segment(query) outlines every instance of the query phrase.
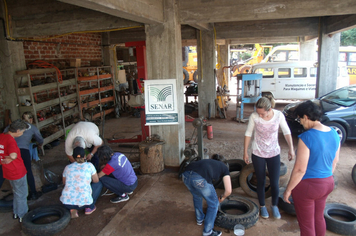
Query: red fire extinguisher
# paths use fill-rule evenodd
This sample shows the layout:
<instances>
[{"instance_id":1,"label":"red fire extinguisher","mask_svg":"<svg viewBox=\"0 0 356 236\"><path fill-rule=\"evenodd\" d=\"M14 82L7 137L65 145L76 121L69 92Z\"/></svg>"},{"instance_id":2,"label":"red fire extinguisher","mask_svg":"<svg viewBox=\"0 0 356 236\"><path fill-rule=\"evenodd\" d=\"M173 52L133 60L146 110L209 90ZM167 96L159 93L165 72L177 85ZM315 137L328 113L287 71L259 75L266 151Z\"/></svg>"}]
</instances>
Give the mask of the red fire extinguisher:
<instances>
[{"instance_id":1,"label":"red fire extinguisher","mask_svg":"<svg viewBox=\"0 0 356 236\"><path fill-rule=\"evenodd\" d=\"M208 124L207 127L207 137L209 140L213 139L213 130L212 125Z\"/></svg>"}]
</instances>

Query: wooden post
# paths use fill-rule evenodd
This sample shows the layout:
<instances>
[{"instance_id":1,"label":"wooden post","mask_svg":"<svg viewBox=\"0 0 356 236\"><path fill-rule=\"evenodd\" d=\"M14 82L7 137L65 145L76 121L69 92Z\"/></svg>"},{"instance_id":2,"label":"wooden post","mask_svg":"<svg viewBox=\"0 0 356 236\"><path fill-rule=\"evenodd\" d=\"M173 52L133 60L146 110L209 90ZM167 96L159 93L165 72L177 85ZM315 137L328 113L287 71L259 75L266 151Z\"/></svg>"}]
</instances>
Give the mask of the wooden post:
<instances>
[{"instance_id":1,"label":"wooden post","mask_svg":"<svg viewBox=\"0 0 356 236\"><path fill-rule=\"evenodd\" d=\"M141 172L145 174L153 173L157 173L163 171L164 169L164 164L162 152L162 146L163 142L142 142L139 144L140 158L140 164Z\"/></svg>"}]
</instances>

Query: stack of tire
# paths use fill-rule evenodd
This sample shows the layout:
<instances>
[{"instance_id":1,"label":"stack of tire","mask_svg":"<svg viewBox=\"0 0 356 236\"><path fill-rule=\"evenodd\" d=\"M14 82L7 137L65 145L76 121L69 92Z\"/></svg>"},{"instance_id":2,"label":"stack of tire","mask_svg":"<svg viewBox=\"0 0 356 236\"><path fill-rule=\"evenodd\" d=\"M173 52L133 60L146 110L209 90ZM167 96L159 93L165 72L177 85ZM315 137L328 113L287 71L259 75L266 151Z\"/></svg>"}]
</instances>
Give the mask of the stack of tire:
<instances>
[{"instance_id":1,"label":"stack of tire","mask_svg":"<svg viewBox=\"0 0 356 236\"><path fill-rule=\"evenodd\" d=\"M244 167L240 173L239 179L239 183L244 192L251 197L255 198L259 198L257 196L257 182L254 168L252 164L249 164ZM285 163L281 162L280 167L280 186L285 186L287 183L288 179L286 175L287 171L287 167ZM266 172L266 179L265 194L265 198L269 198L271 195L271 188L268 182L269 178L268 177L269 175L267 170Z\"/></svg>"},{"instance_id":2,"label":"stack of tire","mask_svg":"<svg viewBox=\"0 0 356 236\"><path fill-rule=\"evenodd\" d=\"M242 224L246 229L251 227L256 224L259 218L259 209L257 205L252 201L247 198L234 195L231 195L221 203L220 203L215 223L216 226L232 230L236 224ZM257 194L256 190L255 183L251 183L253 177L252 176L254 172L253 165L251 164L247 165L243 160L237 159L231 159L233 160L228 160L230 175L233 189L237 188L241 186L244 191L251 197L257 198ZM285 164L281 162L281 175L284 176L287 172L287 168ZM222 182L215 187L223 189L224 187ZM267 189L266 198L270 196L270 190ZM268 176L268 171L266 175Z\"/></svg>"}]
</instances>

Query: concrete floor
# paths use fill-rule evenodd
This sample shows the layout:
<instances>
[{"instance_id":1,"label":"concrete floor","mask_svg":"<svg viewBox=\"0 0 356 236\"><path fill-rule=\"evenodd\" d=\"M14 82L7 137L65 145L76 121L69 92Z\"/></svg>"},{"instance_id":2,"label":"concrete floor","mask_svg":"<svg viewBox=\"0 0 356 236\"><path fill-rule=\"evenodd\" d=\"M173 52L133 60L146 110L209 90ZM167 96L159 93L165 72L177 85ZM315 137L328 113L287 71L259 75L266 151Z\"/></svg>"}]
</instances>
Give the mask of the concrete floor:
<instances>
[{"instance_id":1,"label":"concrete floor","mask_svg":"<svg viewBox=\"0 0 356 236\"><path fill-rule=\"evenodd\" d=\"M89 217L81 213L79 218L71 220L67 227L56 235L65 236L83 235L87 236L98 235L102 236L121 235L158 235L162 236L171 235L202 235L203 226L196 226L193 204L191 195L181 180L177 178L177 169L167 168L162 172L156 174L138 175L139 184L128 202L113 204L109 202L110 196L102 196L97 203L97 210ZM248 124L237 123L231 119L237 115L233 103L228 110L228 119L217 119L208 121L213 127L214 136L213 140L204 139L204 146L208 148L210 156L215 153L222 154L228 159L242 159L244 133ZM356 150L355 141L347 141L341 148L340 160L335 173L338 178L338 187L329 195L328 202L340 202L356 208L356 188L351 178L351 171L356 161ZM277 235L296 236L300 234L296 218L281 211L282 219L278 220L271 218L267 220L260 218L254 226L246 230L245 235L256 236L260 235L273 236ZM140 133L139 119L130 117L124 117L117 119L107 120L104 130L105 138L130 138ZM60 175L66 163L66 158L64 152L64 141L60 145L51 150L47 150L46 155L42 158L44 167ZM19 223L11 218L12 213L0 213L0 235L18 236L24 234ZM45 205L60 204L59 199L61 188L45 194L36 201L29 202L30 209ZM288 165L288 176L295 162L287 162L287 146L284 138L280 134L281 156L282 160ZM137 160L138 155L137 150L119 147L115 145L111 145L114 150L125 152L131 160ZM233 194L246 197L257 203L257 199L248 197L240 188L233 189ZM193 124L186 122L186 137L190 137ZM215 227L223 232L223 235L234 235L232 231ZM254 107L250 106L246 108L247 117ZM278 104L277 109L282 109L285 104ZM270 199L266 199L266 205L270 206ZM327 231L327 235L337 235ZM294 144L296 144L298 139L294 138ZM219 195L223 190L217 189Z\"/></svg>"}]
</instances>

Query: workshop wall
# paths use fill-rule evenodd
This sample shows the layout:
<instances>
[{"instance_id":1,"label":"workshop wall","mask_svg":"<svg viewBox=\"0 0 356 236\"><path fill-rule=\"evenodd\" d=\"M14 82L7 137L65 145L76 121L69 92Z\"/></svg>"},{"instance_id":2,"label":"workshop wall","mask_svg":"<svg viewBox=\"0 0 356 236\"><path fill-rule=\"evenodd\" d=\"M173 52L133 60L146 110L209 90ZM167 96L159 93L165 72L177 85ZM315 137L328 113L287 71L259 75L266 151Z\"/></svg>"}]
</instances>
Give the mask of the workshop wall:
<instances>
[{"instance_id":1,"label":"workshop wall","mask_svg":"<svg viewBox=\"0 0 356 236\"><path fill-rule=\"evenodd\" d=\"M71 34L56 38L52 38L52 36L34 38L33 41L26 41L23 43L25 59L27 64L36 60L42 60L56 65L60 69L65 69L70 67L70 59L81 59L81 66L100 66L102 61L102 42L101 33L87 33L85 34Z\"/></svg>"}]
</instances>

